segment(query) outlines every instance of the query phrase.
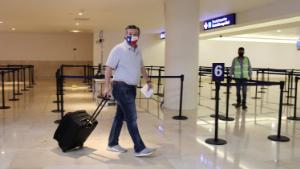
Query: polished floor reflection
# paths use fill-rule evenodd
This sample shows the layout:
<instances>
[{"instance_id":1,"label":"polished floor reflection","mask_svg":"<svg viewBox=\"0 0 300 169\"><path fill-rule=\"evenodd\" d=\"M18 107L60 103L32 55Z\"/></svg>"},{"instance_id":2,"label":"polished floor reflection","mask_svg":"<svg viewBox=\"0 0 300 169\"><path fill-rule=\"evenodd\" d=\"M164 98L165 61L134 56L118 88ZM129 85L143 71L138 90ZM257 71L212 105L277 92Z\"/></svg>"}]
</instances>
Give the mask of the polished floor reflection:
<instances>
[{"instance_id":1,"label":"polished floor reflection","mask_svg":"<svg viewBox=\"0 0 300 169\"><path fill-rule=\"evenodd\" d=\"M120 139L120 144L129 149L129 153L119 154L106 151L107 139L116 107L110 106L106 107L98 119L100 123L85 144L85 149L64 153L58 148L56 141L51 138L57 126L54 121L60 118L59 113L50 112L57 107L52 101L56 99L54 82L44 81L39 81L37 85L19 97L21 101L7 103L12 109L0 110L0 169L124 169L144 168L149 169L271 169L297 169L300 165L300 122L290 121L285 118L293 114L293 107L283 107L282 134L290 138L290 142L282 143L270 141L266 137L277 133L277 127L279 103L279 86L267 87L264 94L258 94L263 99L255 100L250 98L254 96L255 87L250 87L248 95L248 111L234 108L231 104L235 102L235 91L233 87L230 99L229 116L236 120L229 122L219 121L219 137L229 142L222 146L213 146L205 143L205 139L214 137L214 119L208 116L214 113L215 101L211 99L214 95L212 86L206 80L199 92L199 106L197 112L183 112L190 119L183 121L176 121L171 118L178 113L160 109L160 102L144 99L137 99L138 111L138 121L141 134L147 146L157 148L155 155L148 158L136 158L133 154L133 146L125 124ZM82 109L92 112L96 106L92 96L87 86L80 82L71 82L67 81L65 89L65 110L70 111ZM225 87L221 87L220 114L225 113ZM11 84L6 84L7 96L11 94Z\"/></svg>"}]
</instances>

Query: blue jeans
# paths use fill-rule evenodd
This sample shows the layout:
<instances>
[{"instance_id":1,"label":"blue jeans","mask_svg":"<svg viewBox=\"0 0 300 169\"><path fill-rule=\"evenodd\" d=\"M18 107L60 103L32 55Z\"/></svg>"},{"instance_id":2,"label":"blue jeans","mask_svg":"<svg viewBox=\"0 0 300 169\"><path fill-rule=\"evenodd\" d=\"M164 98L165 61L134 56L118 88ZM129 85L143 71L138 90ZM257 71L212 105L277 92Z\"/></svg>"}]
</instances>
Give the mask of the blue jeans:
<instances>
[{"instance_id":1,"label":"blue jeans","mask_svg":"<svg viewBox=\"0 0 300 169\"><path fill-rule=\"evenodd\" d=\"M237 96L237 104L239 104L240 106L241 102L244 107L246 105L247 89L247 79L236 79L235 82L236 80L237 94L236 92ZM240 92L242 88L242 100L241 98L241 94Z\"/></svg>"},{"instance_id":2,"label":"blue jeans","mask_svg":"<svg viewBox=\"0 0 300 169\"><path fill-rule=\"evenodd\" d=\"M145 146L140 136L137 124L137 115L135 102L136 94L136 86L129 85L123 82L113 82L113 85L112 94L114 98L117 102L117 108L115 117L112 126L109 138L109 141L108 146L113 146L118 145L119 137L122 128L123 122L124 121L126 121L127 127L134 144L134 148L135 152L139 152L143 150Z\"/></svg>"}]
</instances>

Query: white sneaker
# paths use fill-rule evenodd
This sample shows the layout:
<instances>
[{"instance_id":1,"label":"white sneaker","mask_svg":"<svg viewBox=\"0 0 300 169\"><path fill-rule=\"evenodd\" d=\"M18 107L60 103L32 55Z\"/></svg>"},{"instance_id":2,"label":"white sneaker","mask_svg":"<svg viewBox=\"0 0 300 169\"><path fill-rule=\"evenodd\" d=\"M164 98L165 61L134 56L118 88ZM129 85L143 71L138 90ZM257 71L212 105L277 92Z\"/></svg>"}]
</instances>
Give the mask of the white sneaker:
<instances>
[{"instance_id":1,"label":"white sneaker","mask_svg":"<svg viewBox=\"0 0 300 169\"><path fill-rule=\"evenodd\" d=\"M152 155L156 150L157 149L148 148L146 148L141 151L137 153L136 151L135 155L137 157L144 157Z\"/></svg>"},{"instance_id":2,"label":"white sneaker","mask_svg":"<svg viewBox=\"0 0 300 169\"><path fill-rule=\"evenodd\" d=\"M108 145L107 150L113 152L126 153L128 150L124 148L119 145L114 145L116 146L109 146Z\"/></svg>"}]
</instances>

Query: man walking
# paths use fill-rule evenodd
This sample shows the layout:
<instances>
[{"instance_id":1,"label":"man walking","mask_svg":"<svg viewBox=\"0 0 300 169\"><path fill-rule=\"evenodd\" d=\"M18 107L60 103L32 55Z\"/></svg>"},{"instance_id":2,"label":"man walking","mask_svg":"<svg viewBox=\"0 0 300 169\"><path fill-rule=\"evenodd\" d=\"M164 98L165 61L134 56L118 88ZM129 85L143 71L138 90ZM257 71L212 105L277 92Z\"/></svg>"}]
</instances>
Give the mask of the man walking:
<instances>
[{"instance_id":1,"label":"man walking","mask_svg":"<svg viewBox=\"0 0 300 169\"><path fill-rule=\"evenodd\" d=\"M137 44L140 36L140 29L134 25L130 25L125 28L125 40L121 43L115 46L111 51L106 64L105 75L105 85L104 96L108 96L111 90L110 87L110 79L112 74L112 70L115 70L112 83L112 94L114 98L117 102L117 108L115 117L112 126L109 138L107 150L115 152L125 153L127 150L119 145L119 137L124 120L126 122L129 133L134 144L135 156L139 157L151 155L155 150L146 147L140 135L137 124L137 115L135 102L136 94L136 87L140 80L141 73L146 82L147 82L149 88L152 88L152 84L148 77L145 67L144 67L142 58L141 51Z\"/></svg>"},{"instance_id":2,"label":"man walking","mask_svg":"<svg viewBox=\"0 0 300 169\"><path fill-rule=\"evenodd\" d=\"M236 108L242 107L244 110L247 109L246 101L247 93L247 80L252 79L252 70L250 61L248 57L244 56L245 50L242 46L238 50L238 57L236 57L233 59L230 73L230 76L234 78L236 82L237 94L237 99ZM241 101L241 96L240 92L242 88L242 93L243 97Z\"/></svg>"}]
</instances>

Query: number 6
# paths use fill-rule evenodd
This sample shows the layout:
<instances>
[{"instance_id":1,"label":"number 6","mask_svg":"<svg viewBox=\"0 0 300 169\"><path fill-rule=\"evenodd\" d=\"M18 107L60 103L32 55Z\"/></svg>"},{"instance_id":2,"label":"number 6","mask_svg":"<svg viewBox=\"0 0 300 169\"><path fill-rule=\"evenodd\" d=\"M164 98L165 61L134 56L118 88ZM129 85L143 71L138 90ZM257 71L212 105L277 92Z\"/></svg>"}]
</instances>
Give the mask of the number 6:
<instances>
[{"instance_id":1,"label":"number 6","mask_svg":"<svg viewBox=\"0 0 300 169\"><path fill-rule=\"evenodd\" d=\"M223 75L222 66L221 65L217 65L215 68L214 73L215 71L215 76L219 77Z\"/></svg>"}]
</instances>

